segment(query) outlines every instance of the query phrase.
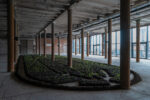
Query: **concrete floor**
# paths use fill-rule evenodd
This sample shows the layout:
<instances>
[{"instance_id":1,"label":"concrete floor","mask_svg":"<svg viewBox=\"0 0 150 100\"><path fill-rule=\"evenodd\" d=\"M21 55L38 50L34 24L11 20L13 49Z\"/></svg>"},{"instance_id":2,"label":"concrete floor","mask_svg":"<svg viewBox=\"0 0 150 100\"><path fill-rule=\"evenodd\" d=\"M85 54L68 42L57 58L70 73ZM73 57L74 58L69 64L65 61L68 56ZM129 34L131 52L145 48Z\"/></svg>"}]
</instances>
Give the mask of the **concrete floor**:
<instances>
[{"instance_id":1,"label":"concrete floor","mask_svg":"<svg viewBox=\"0 0 150 100\"><path fill-rule=\"evenodd\" d=\"M16 79L9 74L11 73L0 73L0 100L150 100L150 84L149 86L150 80L150 60L141 60L141 62L136 64L135 59L131 59L131 69L139 73L143 80L143 81L133 86L132 86L130 90L124 90L106 91L71 91L57 90L48 88L44 88L35 86L28 84ZM95 56L91 56L89 57L85 57L86 60L90 60L102 62L106 63L108 61L103 57ZM119 59L114 57L113 58L113 64L115 65L119 65ZM78 56L72 56L75 57L80 58L80 55L76 55Z\"/></svg>"}]
</instances>

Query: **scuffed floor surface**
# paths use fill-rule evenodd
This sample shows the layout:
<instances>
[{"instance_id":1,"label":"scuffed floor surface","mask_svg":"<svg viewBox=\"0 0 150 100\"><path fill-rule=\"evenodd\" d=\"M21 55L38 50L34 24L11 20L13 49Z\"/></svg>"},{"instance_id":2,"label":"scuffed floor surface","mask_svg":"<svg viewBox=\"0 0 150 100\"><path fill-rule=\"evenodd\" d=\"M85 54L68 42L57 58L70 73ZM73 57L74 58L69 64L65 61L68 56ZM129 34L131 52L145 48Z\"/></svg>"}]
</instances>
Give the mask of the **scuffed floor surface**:
<instances>
[{"instance_id":1,"label":"scuffed floor surface","mask_svg":"<svg viewBox=\"0 0 150 100\"><path fill-rule=\"evenodd\" d=\"M141 62L136 64L135 59L131 59L131 69L139 73L142 78L142 82L132 86L130 90L125 90L107 91L71 91L57 90L48 88L44 88L31 85L23 82L17 79L10 75L10 73L0 73L0 100L150 100L150 60L141 60ZM93 56L89 56L91 57L85 57L86 60L90 60L95 61L107 63L107 60L103 58L105 57ZM115 65L119 65L119 59L117 58L113 58L113 64ZM80 55L76 55L78 56L72 56L75 57L80 58Z\"/></svg>"}]
</instances>

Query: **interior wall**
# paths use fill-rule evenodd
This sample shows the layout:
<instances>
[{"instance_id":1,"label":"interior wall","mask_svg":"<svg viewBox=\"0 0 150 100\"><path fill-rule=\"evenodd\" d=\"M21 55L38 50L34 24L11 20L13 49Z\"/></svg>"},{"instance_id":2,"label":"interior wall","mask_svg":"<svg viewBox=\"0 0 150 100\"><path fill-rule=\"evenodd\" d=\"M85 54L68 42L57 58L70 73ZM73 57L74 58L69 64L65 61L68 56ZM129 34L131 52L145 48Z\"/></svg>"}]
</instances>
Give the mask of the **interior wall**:
<instances>
[{"instance_id":1,"label":"interior wall","mask_svg":"<svg viewBox=\"0 0 150 100\"><path fill-rule=\"evenodd\" d=\"M0 38L0 47L1 45L0 52L0 72L7 72L7 68L8 64L7 65L8 61L8 57L6 56L8 56L7 47L8 46L7 43L7 38L2 38L4 39Z\"/></svg>"},{"instance_id":2,"label":"interior wall","mask_svg":"<svg viewBox=\"0 0 150 100\"><path fill-rule=\"evenodd\" d=\"M8 46L8 42L7 38L8 30L7 19L8 21L7 14L7 0L0 0L0 47L1 45L0 50L0 72L7 72L7 65L8 59L7 55L8 57L8 51L7 53L8 49L7 51Z\"/></svg>"},{"instance_id":3,"label":"interior wall","mask_svg":"<svg viewBox=\"0 0 150 100\"><path fill-rule=\"evenodd\" d=\"M20 40L20 53L21 55L36 54L36 49L35 46L36 48L35 40ZM63 55L67 54L67 39L65 38L61 38L60 41L60 53ZM46 54L51 54L51 49L52 43L51 45L51 40L52 39L48 38L46 40ZM55 47L55 53L57 56L58 52L58 38L55 38L55 43L54 41L55 45L54 44ZM44 54L44 38L41 38L41 49L40 47L41 54ZM37 52L39 53L39 46Z\"/></svg>"},{"instance_id":4,"label":"interior wall","mask_svg":"<svg viewBox=\"0 0 150 100\"><path fill-rule=\"evenodd\" d=\"M20 55L23 55L34 54L34 40L20 40Z\"/></svg>"},{"instance_id":5,"label":"interior wall","mask_svg":"<svg viewBox=\"0 0 150 100\"><path fill-rule=\"evenodd\" d=\"M60 53L64 55L65 54L67 53L67 39L65 38L60 38ZM51 45L51 40L52 39L48 38L46 40L46 54L51 54L51 49L52 43ZM55 54L58 54L58 38L55 38L55 43L54 41L55 45L54 46L55 50ZM41 54L45 53L44 52L44 38L42 38L41 41Z\"/></svg>"}]
</instances>

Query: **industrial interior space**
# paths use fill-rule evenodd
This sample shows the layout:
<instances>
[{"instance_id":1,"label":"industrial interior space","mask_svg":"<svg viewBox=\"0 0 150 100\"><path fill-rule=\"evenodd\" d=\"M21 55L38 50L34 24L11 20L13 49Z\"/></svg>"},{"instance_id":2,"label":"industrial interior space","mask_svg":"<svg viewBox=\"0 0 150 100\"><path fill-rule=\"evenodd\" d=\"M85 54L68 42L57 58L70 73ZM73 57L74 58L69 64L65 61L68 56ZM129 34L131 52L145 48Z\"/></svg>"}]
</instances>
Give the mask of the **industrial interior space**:
<instances>
[{"instance_id":1,"label":"industrial interior space","mask_svg":"<svg viewBox=\"0 0 150 100\"><path fill-rule=\"evenodd\" d=\"M150 100L150 21L150 0L0 0L0 46L1 44L0 53L0 100L76 100L100 100L98 99L107 100Z\"/></svg>"}]
</instances>

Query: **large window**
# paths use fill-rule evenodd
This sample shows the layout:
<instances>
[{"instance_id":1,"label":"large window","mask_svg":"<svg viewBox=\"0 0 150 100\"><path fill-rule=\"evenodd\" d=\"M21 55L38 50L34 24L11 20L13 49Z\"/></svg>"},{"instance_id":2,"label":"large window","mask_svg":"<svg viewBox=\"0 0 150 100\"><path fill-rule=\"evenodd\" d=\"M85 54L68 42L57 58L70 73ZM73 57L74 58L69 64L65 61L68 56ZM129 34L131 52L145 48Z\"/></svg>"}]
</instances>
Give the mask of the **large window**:
<instances>
[{"instance_id":1,"label":"large window","mask_svg":"<svg viewBox=\"0 0 150 100\"><path fill-rule=\"evenodd\" d=\"M102 34L100 34L100 41L99 39L100 43L100 48L99 46L100 51L99 55L103 56L102 55L102 44L103 40L102 42L103 38L102 40Z\"/></svg>"},{"instance_id":2,"label":"large window","mask_svg":"<svg viewBox=\"0 0 150 100\"><path fill-rule=\"evenodd\" d=\"M145 26L140 28L140 58L145 58L150 59L150 26ZM102 55L102 44L104 41L104 43L105 44L105 35L104 34L104 39L103 39L102 38L102 34L100 34L96 35L90 36L90 54L93 55ZM120 56L120 31L114 31L116 32L112 32L112 56ZM131 52L131 57L134 58L136 57L136 33L137 35L136 30L136 28L132 28L131 30L130 28L131 34L131 39L130 37L131 43L131 48L130 46ZM88 52L87 51L87 37L84 37L84 53ZM75 41L73 38L73 42L72 46L73 44L72 50L74 54L75 51ZM79 53L79 39L77 39L77 53ZM81 43L82 45L81 37L80 39L80 52L81 50ZM104 53L105 51L106 50L104 49ZM105 45L104 46L104 48L106 47L105 46ZM108 35L107 38L108 40ZM103 42L102 40L103 40L104 40ZM108 45L108 42L107 43Z\"/></svg>"},{"instance_id":3,"label":"large window","mask_svg":"<svg viewBox=\"0 0 150 100\"><path fill-rule=\"evenodd\" d=\"M148 36L147 41L148 39L147 44L147 55L149 60L150 58L150 27L149 25L147 31L148 29L148 34L147 38Z\"/></svg>"},{"instance_id":4,"label":"large window","mask_svg":"<svg viewBox=\"0 0 150 100\"><path fill-rule=\"evenodd\" d=\"M117 54L115 55L120 56L120 31L117 31L116 34L117 39L116 44L117 45L116 48L116 52Z\"/></svg>"},{"instance_id":5,"label":"large window","mask_svg":"<svg viewBox=\"0 0 150 100\"><path fill-rule=\"evenodd\" d=\"M97 40L97 35L94 35L93 44L93 55L96 55L97 53L97 43L96 38Z\"/></svg>"},{"instance_id":6,"label":"large window","mask_svg":"<svg viewBox=\"0 0 150 100\"><path fill-rule=\"evenodd\" d=\"M77 39L77 52L79 55L79 39Z\"/></svg>"},{"instance_id":7,"label":"large window","mask_svg":"<svg viewBox=\"0 0 150 100\"><path fill-rule=\"evenodd\" d=\"M87 37L84 37L84 52L86 55L87 49Z\"/></svg>"},{"instance_id":8,"label":"large window","mask_svg":"<svg viewBox=\"0 0 150 100\"><path fill-rule=\"evenodd\" d=\"M140 58L146 58L147 56L147 51L146 53L147 49L147 26L143 27L141 27L140 30ZM135 27L132 31L131 37L133 38L131 38L132 44L131 42L132 50L132 57L135 58L136 56L136 36L137 32L136 34L136 29Z\"/></svg>"},{"instance_id":9,"label":"large window","mask_svg":"<svg viewBox=\"0 0 150 100\"><path fill-rule=\"evenodd\" d=\"M147 40L147 27L145 26L146 27L141 27L140 30L140 42L146 42Z\"/></svg>"},{"instance_id":10,"label":"large window","mask_svg":"<svg viewBox=\"0 0 150 100\"><path fill-rule=\"evenodd\" d=\"M93 41L94 37L95 36L91 36L91 55L93 55L93 43L94 39Z\"/></svg>"},{"instance_id":11,"label":"large window","mask_svg":"<svg viewBox=\"0 0 150 100\"><path fill-rule=\"evenodd\" d=\"M90 54L95 55L102 55L102 35L100 34L92 36L91 35L90 41L91 45L90 46Z\"/></svg>"},{"instance_id":12,"label":"large window","mask_svg":"<svg viewBox=\"0 0 150 100\"><path fill-rule=\"evenodd\" d=\"M132 31L131 35L132 34L131 42L132 41L131 47L132 49L132 57L135 58L136 56L136 28L133 28Z\"/></svg>"},{"instance_id":13,"label":"large window","mask_svg":"<svg viewBox=\"0 0 150 100\"><path fill-rule=\"evenodd\" d=\"M146 54L147 49L146 51L147 47L147 27L141 27L140 30L140 58L146 58L146 57L147 52Z\"/></svg>"},{"instance_id":14,"label":"large window","mask_svg":"<svg viewBox=\"0 0 150 100\"><path fill-rule=\"evenodd\" d=\"M116 56L116 32L112 32L112 56Z\"/></svg>"},{"instance_id":15,"label":"large window","mask_svg":"<svg viewBox=\"0 0 150 100\"><path fill-rule=\"evenodd\" d=\"M73 39L72 42L72 52L75 53L75 39Z\"/></svg>"},{"instance_id":16,"label":"large window","mask_svg":"<svg viewBox=\"0 0 150 100\"><path fill-rule=\"evenodd\" d=\"M97 55L101 54L100 53L100 35L97 35Z\"/></svg>"}]
</instances>

